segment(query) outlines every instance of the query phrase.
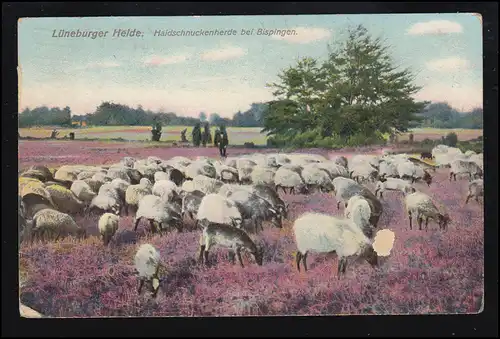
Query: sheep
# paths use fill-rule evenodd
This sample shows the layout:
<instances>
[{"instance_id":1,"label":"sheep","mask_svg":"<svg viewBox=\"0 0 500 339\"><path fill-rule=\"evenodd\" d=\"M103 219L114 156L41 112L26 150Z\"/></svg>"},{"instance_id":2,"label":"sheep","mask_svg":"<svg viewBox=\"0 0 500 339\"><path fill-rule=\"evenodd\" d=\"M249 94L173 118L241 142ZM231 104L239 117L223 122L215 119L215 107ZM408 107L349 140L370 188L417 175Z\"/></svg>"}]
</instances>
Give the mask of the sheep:
<instances>
[{"instance_id":1,"label":"sheep","mask_svg":"<svg viewBox=\"0 0 500 339\"><path fill-rule=\"evenodd\" d=\"M85 204L89 204L92 200L97 194L96 193L92 191L91 187L83 180L75 180L72 185L70 189L77 198L85 203Z\"/></svg>"},{"instance_id":2,"label":"sheep","mask_svg":"<svg viewBox=\"0 0 500 339\"><path fill-rule=\"evenodd\" d=\"M229 193L228 198L235 202L240 212L243 219L249 219L254 227L255 233L257 233L259 225L263 231L262 221L266 220L270 220L275 227L282 228L282 217L278 211L274 209L271 203L255 194L246 190L238 190L233 192Z\"/></svg>"},{"instance_id":3,"label":"sheep","mask_svg":"<svg viewBox=\"0 0 500 339\"><path fill-rule=\"evenodd\" d=\"M198 261L208 264L208 255L212 246L230 248L230 262L235 263L234 257L235 253L242 268L245 268L241 256L241 250L246 250L252 255L257 265L262 266L263 260L263 248L256 245L255 243L245 231L225 224L209 222L206 219L202 221L203 225L203 230L199 241L200 247Z\"/></svg>"},{"instance_id":4,"label":"sheep","mask_svg":"<svg viewBox=\"0 0 500 339\"><path fill-rule=\"evenodd\" d=\"M347 206L344 211L344 217L351 220L361 229L365 236L371 239L373 235L373 228L370 224L371 209L368 201L361 196L355 195L348 200Z\"/></svg>"},{"instance_id":5,"label":"sheep","mask_svg":"<svg viewBox=\"0 0 500 339\"><path fill-rule=\"evenodd\" d=\"M468 184L468 194L466 199L465 204L467 204L470 198L474 197L477 203L478 202L479 204L479 197L484 197L484 189L483 180L481 179L477 179L472 181Z\"/></svg>"},{"instance_id":6,"label":"sheep","mask_svg":"<svg viewBox=\"0 0 500 339\"><path fill-rule=\"evenodd\" d=\"M425 230L427 231L428 227L428 223L429 219L431 219L438 223L441 230L446 230L448 225L451 221L451 220L448 214L442 214L435 205L432 200L429 196L421 192L417 192L409 194L405 198L405 209L409 216L410 230L412 229L412 217L416 216L419 226L419 230L422 230L422 224L424 216L425 218Z\"/></svg>"},{"instance_id":7,"label":"sheep","mask_svg":"<svg viewBox=\"0 0 500 339\"><path fill-rule=\"evenodd\" d=\"M347 158L343 156L339 156L334 159L334 163L347 169L348 167L348 162Z\"/></svg>"},{"instance_id":8,"label":"sheep","mask_svg":"<svg viewBox=\"0 0 500 339\"><path fill-rule=\"evenodd\" d=\"M107 246L118 229L119 223L119 216L111 213L104 213L100 218L98 222L98 229L103 241L103 245Z\"/></svg>"},{"instance_id":9,"label":"sheep","mask_svg":"<svg viewBox=\"0 0 500 339\"><path fill-rule=\"evenodd\" d=\"M177 186L181 186L185 180L185 176L180 170L176 168L171 168L173 169L167 169L166 173L168 174L168 179L174 182Z\"/></svg>"},{"instance_id":10,"label":"sheep","mask_svg":"<svg viewBox=\"0 0 500 339\"><path fill-rule=\"evenodd\" d=\"M161 171L159 171L154 174L154 179L155 183L161 180L170 180L169 177L168 173Z\"/></svg>"},{"instance_id":11,"label":"sheep","mask_svg":"<svg viewBox=\"0 0 500 339\"><path fill-rule=\"evenodd\" d=\"M79 214L85 210L86 204L85 202L77 198L77 196L70 190L60 185L50 185L45 188L49 192L57 210L61 212L74 215L75 214Z\"/></svg>"},{"instance_id":12,"label":"sheep","mask_svg":"<svg viewBox=\"0 0 500 339\"><path fill-rule=\"evenodd\" d=\"M135 163L136 159L132 157L125 157L120 160L120 164L121 164L126 167L133 167L134 163Z\"/></svg>"},{"instance_id":13,"label":"sheep","mask_svg":"<svg viewBox=\"0 0 500 339\"><path fill-rule=\"evenodd\" d=\"M198 161L190 164L186 167L185 174L186 178L194 179L196 177L200 175L202 175L211 178L215 178L216 176L216 170L214 166L204 161Z\"/></svg>"},{"instance_id":14,"label":"sheep","mask_svg":"<svg viewBox=\"0 0 500 339\"><path fill-rule=\"evenodd\" d=\"M139 202L144 196L152 194L152 185L149 179L145 178L142 178L139 184L135 185L130 185L127 189L125 193L125 207L126 215L130 214L133 209L134 214L138 207Z\"/></svg>"},{"instance_id":15,"label":"sheep","mask_svg":"<svg viewBox=\"0 0 500 339\"><path fill-rule=\"evenodd\" d=\"M254 169L257 165L256 163L248 159L238 159L237 162L237 169L239 182L243 184L246 183L251 183L251 176Z\"/></svg>"},{"instance_id":16,"label":"sheep","mask_svg":"<svg viewBox=\"0 0 500 339\"><path fill-rule=\"evenodd\" d=\"M151 282L151 287L152 296L156 297L162 280L160 277L160 269L164 267L161 262L160 253L153 245L149 244L142 244L137 251L134 259L135 269L138 273L139 281L138 294L140 294L142 289L145 282Z\"/></svg>"},{"instance_id":17,"label":"sheep","mask_svg":"<svg viewBox=\"0 0 500 339\"><path fill-rule=\"evenodd\" d=\"M239 180L238 171L235 169L228 166L226 166L220 170L219 179L220 180L224 182L233 183L241 181Z\"/></svg>"},{"instance_id":18,"label":"sheep","mask_svg":"<svg viewBox=\"0 0 500 339\"><path fill-rule=\"evenodd\" d=\"M421 152L420 155L420 159L428 159L432 160L434 158L431 152Z\"/></svg>"},{"instance_id":19,"label":"sheep","mask_svg":"<svg viewBox=\"0 0 500 339\"><path fill-rule=\"evenodd\" d=\"M160 166L159 165L154 163L145 165L146 164L141 164L137 165L138 163L137 161L134 165L134 168L140 173L143 178L146 178L151 181L154 181L154 174L157 172L162 170Z\"/></svg>"},{"instance_id":20,"label":"sheep","mask_svg":"<svg viewBox=\"0 0 500 339\"><path fill-rule=\"evenodd\" d=\"M478 177L482 179L483 173L482 169L473 161L460 160L456 159L458 160L454 160L450 163L451 167L450 170L449 179L451 182L452 176L456 182L456 174L469 174L469 181Z\"/></svg>"},{"instance_id":21,"label":"sheep","mask_svg":"<svg viewBox=\"0 0 500 339\"><path fill-rule=\"evenodd\" d=\"M211 222L232 225L234 224L236 228L241 228L242 222L242 216L235 202L219 194L211 193L205 195L202 199L196 217L196 226L200 220L206 219Z\"/></svg>"},{"instance_id":22,"label":"sheep","mask_svg":"<svg viewBox=\"0 0 500 339\"><path fill-rule=\"evenodd\" d=\"M26 184L20 192L20 196L24 212L24 217L27 219L32 219L34 215L40 210L47 208L56 209L55 205L49 192L44 187L38 186L33 187Z\"/></svg>"},{"instance_id":23,"label":"sheep","mask_svg":"<svg viewBox=\"0 0 500 339\"><path fill-rule=\"evenodd\" d=\"M93 198L89 206L86 211L87 215L96 210L99 210L105 212L111 212L117 215L120 215L121 206L118 200L110 196L102 194L100 196L99 194Z\"/></svg>"},{"instance_id":24,"label":"sheep","mask_svg":"<svg viewBox=\"0 0 500 339\"><path fill-rule=\"evenodd\" d=\"M429 187L432 182L432 178L429 173L410 161L402 162L397 164L397 168L398 174L401 179L411 180L412 183L420 179L422 179L426 182Z\"/></svg>"},{"instance_id":25,"label":"sheep","mask_svg":"<svg viewBox=\"0 0 500 339\"><path fill-rule=\"evenodd\" d=\"M356 163L351 166L350 167L350 177L360 183L364 181L369 180L373 182L378 178L378 171L371 165L367 163L360 164Z\"/></svg>"},{"instance_id":26,"label":"sheep","mask_svg":"<svg viewBox=\"0 0 500 339\"><path fill-rule=\"evenodd\" d=\"M160 197L165 196L166 201L167 200L172 200L177 194L177 185L173 182L169 180L160 180L156 182L155 183L152 188L152 194Z\"/></svg>"},{"instance_id":27,"label":"sheep","mask_svg":"<svg viewBox=\"0 0 500 339\"><path fill-rule=\"evenodd\" d=\"M153 164L154 165L156 164L160 164L164 161L158 157L154 156L150 156L146 159L146 163L149 165Z\"/></svg>"},{"instance_id":28,"label":"sheep","mask_svg":"<svg viewBox=\"0 0 500 339\"><path fill-rule=\"evenodd\" d=\"M275 172L274 182L277 192L280 187L286 194L286 188L289 188L290 194L295 194L296 190L300 193L304 194L308 191L306 185L300 175L296 172L286 168L281 167Z\"/></svg>"},{"instance_id":29,"label":"sheep","mask_svg":"<svg viewBox=\"0 0 500 339\"><path fill-rule=\"evenodd\" d=\"M128 172L126 168L122 167L112 167L107 171L106 175L111 181L114 179L121 179L131 184L131 180L127 172Z\"/></svg>"},{"instance_id":30,"label":"sheep","mask_svg":"<svg viewBox=\"0 0 500 339\"><path fill-rule=\"evenodd\" d=\"M235 191L238 190L245 190L250 191L254 190L252 186L235 184L234 184L225 184L221 186L218 192L218 194L223 195L221 196L227 197L230 193Z\"/></svg>"},{"instance_id":31,"label":"sheep","mask_svg":"<svg viewBox=\"0 0 500 339\"><path fill-rule=\"evenodd\" d=\"M288 218L288 204L284 202L276 191L273 186L262 184L257 184L253 186L253 192L259 196L267 200L280 214L284 218Z\"/></svg>"},{"instance_id":32,"label":"sheep","mask_svg":"<svg viewBox=\"0 0 500 339\"><path fill-rule=\"evenodd\" d=\"M39 180L42 182L52 181L54 180L52 172L51 172L47 167L39 165L35 165L30 167L25 171L21 174L21 177L25 177L34 178Z\"/></svg>"},{"instance_id":33,"label":"sheep","mask_svg":"<svg viewBox=\"0 0 500 339\"><path fill-rule=\"evenodd\" d=\"M308 252L325 253L330 253L335 252L339 258L338 271L338 279L346 272L347 262L347 258L351 256L360 257L364 259L374 268L378 265L378 254L376 250L379 246L379 240L378 236L373 243L352 220L341 218L319 213L308 212L303 214L295 221L293 226L295 241L298 249L296 257L296 264L299 272L301 261L306 272L307 269L306 261Z\"/></svg>"},{"instance_id":34,"label":"sheep","mask_svg":"<svg viewBox=\"0 0 500 339\"><path fill-rule=\"evenodd\" d=\"M205 194L214 193L218 192L220 189L224 184L222 181L202 175L198 175L193 178L193 186L195 190L199 190L205 193Z\"/></svg>"},{"instance_id":35,"label":"sheep","mask_svg":"<svg viewBox=\"0 0 500 339\"><path fill-rule=\"evenodd\" d=\"M125 205L125 197L126 191L131 184L128 182L122 179L116 178L111 181L111 185L115 188L118 193L121 205L124 207Z\"/></svg>"},{"instance_id":36,"label":"sheep","mask_svg":"<svg viewBox=\"0 0 500 339\"><path fill-rule=\"evenodd\" d=\"M386 178L390 177L395 178L399 178L399 173L398 175L397 167L394 163L387 161L381 161L379 165L379 177L382 178Z\"/></svg>"},{"instance_id":37,"label":"sheep","mask_svg":"<svg viewBox=\"0 0 500 339\"><path fill-rule=\"evenodd\" d=\"M333 186L330 174L326 170L316 167L314 163L309 165L304 166L301 175L304 181L307 186L309 192L315 189L321 192L330 192L333 190Z\"/></svg>"},{"instance_id":38,"label":"sheep","mask_svg":"<svg viewBox=\"0 0 500 339\"><path fill-rule=\"evenodd\" d=\"M60 238L63 238L67 236L75 236L79 238L82 238L86 236L86 230L78 226L72 217L69 215L50 208L44 208L46 209L39 210L26 225L25 236L33 242L35 239L44 241L48 241L52 240L56 241Z\"/></svg>"},{"instance_id":39,"label":"sheep","mask_svg":"<svg viewBox=\"0 0 500 339\"><path fill-rule=\"evenodd\" d=\"M416 189L408 182L404 180L395 178L387 178L386 180L382 179L376 183L375 193L376 197L378 194L382 197L383 192L387 190L397 190L403 192L404 195L416 192Z\"/></svg>"},{"instance_id":40,"label":"sheep","mask_svg":"<svg viewBox=\"0 0 500 339\"><path fill-rule=\"evenodd\" d=\"M189 192L183 196L182 201L182 205L181 216L184 218L188 214L190 218L194 220L197 213L202 200L205 195L206 194L198 190L193 190L195 191Z\"/></svg>"},{"instance_id":41,"label":"sheep","mask_svg":"<svg viewBox=\"0 0 500 339\"><path fill-rule=\"evenodd\" d=\"M153 195L145 195L139 202L137 211L135 218L134 231L137 230L139 223L142 218L149 219L151 232L156 233L157 231L161 233L169 226L173 226L180 232L182 232L182 217L175 207L170 206L169 202L165 196L160 197Z\"/></svg>"},{"instance_id":42,"label":"sheep","mask_svg":"<svg viewBox=\"0 0 500 339\"><path fill-rule=\"evenodd\" d=\"M276 172L276 168L269 167L255 166L250 176L251 178L251 182L254 184L273 184L274 182L274 177Z\"/></svg>"},{"instance_id":43,"label":"sheep","mask_svg":"<svg viewBox=\"0 0 500 339\"><path fill-rule=\"evenodd\" d=\"M345 167L341 166L330 161L326 161L326 162L308 164L307 166L317 168L326 171L330 178L332 180L337 177L341 176L345 177L349 177L348 171Z\"/></svg>"},{"instance_id":44,"label":"sheep","mask_svg":"<svg viewBox=\"0 0 500 339\"><path fill-rule=\"evenodd\" d=\"M184 181L181 186L181 192L187 193L185 192L191 192L195 190L194 184L192 180L186 180L188 181Z\"/></svg>"}]
</instances>

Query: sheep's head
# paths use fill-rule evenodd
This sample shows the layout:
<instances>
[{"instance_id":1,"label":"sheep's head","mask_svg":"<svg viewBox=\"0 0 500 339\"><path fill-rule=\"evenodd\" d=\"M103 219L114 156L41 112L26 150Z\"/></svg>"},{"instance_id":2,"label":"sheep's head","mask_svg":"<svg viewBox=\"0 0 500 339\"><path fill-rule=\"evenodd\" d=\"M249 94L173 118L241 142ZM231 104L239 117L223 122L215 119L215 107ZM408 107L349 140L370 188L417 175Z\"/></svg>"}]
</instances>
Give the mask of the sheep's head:
<instances>
[{"instance_id":1,"label":"sheep's head","mask_svg":"<svg viewBox=\"0 0 500 339\"><path fill-rule=\"evenodd\" d=\"M110 209L112 214L119 215L120 213L120 206L118 204L114 204Z\"/></svg>"},{"instance_id":2,"label":"sheep's head","mask_svg":"<svg viewBox=\"0 0 500 339\"><path fill-rule=\"evenodd\" d=\"M264 249L262 246L258 245L256 245L256 248L254 252L252 253L256 262L259 266L262 266L263 262Z\"/></svg>"},{"instance_id":3,"label":"sheep's head","mask_svg":"<svg viewBox=\"0 0 500 339\"><path fill-rule=\"evenodd\" d=\"M447 214L439 214L438 217L438 221L440 228L440 229L445 230L447 227L450 222L451 224L451 219L449 215L449 214L445 213Z\"/></svg>"},{"instance_id":4,"label":"sheep's head","mask_svg":"<svg viewBox=\"0 0 500 339\"><path fill-rule=\"evenodd\" d=\"M240 218L235 218L231 217L230 220L231 218L231 223L233 227L237 228L241 228L242 224L242 219Z\"/></svg>"},{"instance_id":5,"label":"sheep's head","mask_svg":"<svg viewBox=\"0 0 500 339\"><path fill-rule=\"evenodd\" d=\"M428 185L429 186L431 185L432 181L432 176L426 171L424 171L424 174L423 179Z\"/></svg>"},{"instance_id":6,"label":"sheep's head","mask_svg":"<svg viewBox=\"0 0 500 339\"><path fill-rule=\"evenodd\" d=\"M377 253L374 249L373 246L369 245L370 246L366 246L363 252L362 257L373 267L379 266L378 265L378 257Z\"/></svg>"}]
</instances>

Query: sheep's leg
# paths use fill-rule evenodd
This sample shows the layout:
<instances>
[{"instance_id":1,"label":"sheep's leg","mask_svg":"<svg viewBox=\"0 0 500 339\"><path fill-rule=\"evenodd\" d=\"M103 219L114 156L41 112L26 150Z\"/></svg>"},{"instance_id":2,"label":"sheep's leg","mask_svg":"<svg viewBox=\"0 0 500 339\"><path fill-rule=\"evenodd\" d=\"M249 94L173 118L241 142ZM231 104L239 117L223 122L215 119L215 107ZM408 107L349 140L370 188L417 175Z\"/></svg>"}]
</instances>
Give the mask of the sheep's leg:
<instances>
[{"instance_id":1,"label":"sheep's leg","mask_svg":"<svg viewBox=\"0 0 500 339\"><path fill-rule=\"evenodd\" d=\"M422 230L423 217L419 215L420 216L417 216L418 223L419 227L419 230Z\"/></svg>"},{"instance_id":2,"label":"sheep's leg","mask_svg":"<svg viewBox=\"0 0 500 339\"><path fill-rule=\"evenodd\" d=\"M150 229L151 233L156 233L156 228L155 224L153 220L149 220L150 225Z\"/></svg>"},{"instance_id":3,"label":"sheep's leg","mask_svg":"<svg viewBox=\"0 0 500 339\"><path fill-rule=\"evenodd\" d=\"M449 181L451 181L453 174L453 172L450 172L449 179Z\"/></svg>"},{"instance_id":4,"label":"sheep's leg","mask_svg":"<svg viewBox=\"0 0 500 339\"><path fill-rule=\"evenodd\" d=\"M290 194L294 194L295 196L295 192L294 187L291 187L290 190Z\"/></svg>"},{"instance_id":5,"label":"sheep's leg","mask_svg":"<svg viewBox=\"0 0 500 339\"><path fill-rule=\"evenodd\" d=\"M472 175L469 171L468 175L469 173L469 181L472 181Z\"/></svg>"},{"instance_id":6,"label":"sheep's leg","mask_svg":"<svg viewBox=\"0 0 500 339\"><path fill-rule=\"evenodd\" d=\"M347 208L348 203L346 201L344 204L344 208Z\"/></svg>"},{"instance_id":7,"label":"sheep's leg","mask_svg":"<svg viewBox=\"0 0 500 339\"><path fill-rule=\"evenodd\" d=\"M466 204L467 204L472 195L469 193L467 196L465 203Z\"/></svg>"},{"instance_id":8,"label":"sheep's leg","mask_svg":"<svg viewBox=\"0 0 500 339\"><path fill-rule=\"evenodd\" d=\"M140 294L143 287L145 280L144 282L144 278L139 278L139 281L138 294Z\"/></svg>"},{"instance_id":9,"label":"sheep's leg","mask_svg":"<svg viewBox=\"0 0 500 339\"><path fill-rule=\"evenodd\" d=\"M137 218L135 222L134 231L134 233L137 229L139 222L141 218Z\"/></svg>"},{"instance_id":10,"label":"sheep's leg","mask_svg":"<svg viewBox=\"0 0 500 339\"><path fill-rule=\"evenodd\" d=\"M258 219L256 218L252 218L252 222L254 229L255 233L259 232L258 231Z\"/></svg>"},{"instance_id":11,"label":"sheep's leg","mask_svg":"<svg viewBox=\"0 0 500 339\"><path fill-rule=\"evenodd\" d=\"M426 217L425 224L425 230L427 233L428 229L428 225L429 217Z\"/></svg>"},{"instance_id":12,"label":"sheep's leg","mask_svg":"<svg viewBox=\"0 0 500 339\"><path fill-rule=\"evenodd\" d=\"M198 261L201 262L203 261L203 258L205 250L205 245L200 245L200 249L199 254Z\"/></svg>"},{"instance_id":13,"label":"sheep's leg","mask_svg":"<svg viewBox=\"0 0 500 339\"><path fill-rule=\"evenodd\" d=\"M337 204L337 209L340 209L340 201L338 201Z\"/></svg>"},{"instance_id":14,"label":"sheep's leg","mask_svg":"<svg viewBox=\"0 0 500 339\"><path fill-rule=\"evenodd\" d=\"M194 220L193 213L189 211L187 212L189 216L192 220Z\"/></svg>"},{"instance_id":15,"label":"sheep's leg","mask_svg":"<svg viewBox=\"0 0 500 339\"><path fill-rule=\"evenodd\" d=\"M236 250L236 255L240 264L243 269L244 267L241 256L241 249L238 247Z\"/></svg>"},{"instance_id":16,"label":"sheep's leg","mask_svg":"<svg viewBox=\"0 0 500 339\"><path fill-rule=\"evenodd\" d=\"M409 220L410 230L412 230L412 213L410 212L408 212Z\"/></svg>"},{"instance_id":17,"label":"sheep's leg","mask_svg":"<svg viewBox=\"0 0 500 339\"><path fill-rule=\"evenodd\" d=\"M346 265L346 260L348 260L344 257L341 257L338 264L338 279L340 280L342 272L343 273L345 273Z\"/></svg>"},{"instance_id":18,"label":"sheep's leg","mask_svg":"<svg viewBox=\"0 0 500 339\"><path fill-rule=\"evenodd\" d=\"M234 266L235 262L235 252L232 250L230 250L228 256L229 256L229 260Z\"/></svg>"},{"instance_id":19,"label":"sheep's leg","mask_svg":"<svg viewBox=\"0 0 500 339\"><path fill-rule=\"evenodd\" d=\"M296 265L299 272L300 272L300 264L302 256L302 254L299 250L299 252L297 252L296 257Z\"/></svg>"},{"instance_id":20,"label":"sheep's leg","mask_svg":"<svg viewBox=\"0 0 500 339\"><path fill-rule=\"evenodd\" d=\"M306 263L308 252L306 251L302 256L302 261L304 268L305 271L307 271L307 263Z\"/></svg>"},{"instance_id":21,"label":"sheep's leg","mask_svg":"<svg viewBox=\"0 0 500 339\"><path fill-rule=\"evenodd\" d=\"M454 181L458 180L456 178L456 174L454 174Z\"/></svg>"}]
</instances>

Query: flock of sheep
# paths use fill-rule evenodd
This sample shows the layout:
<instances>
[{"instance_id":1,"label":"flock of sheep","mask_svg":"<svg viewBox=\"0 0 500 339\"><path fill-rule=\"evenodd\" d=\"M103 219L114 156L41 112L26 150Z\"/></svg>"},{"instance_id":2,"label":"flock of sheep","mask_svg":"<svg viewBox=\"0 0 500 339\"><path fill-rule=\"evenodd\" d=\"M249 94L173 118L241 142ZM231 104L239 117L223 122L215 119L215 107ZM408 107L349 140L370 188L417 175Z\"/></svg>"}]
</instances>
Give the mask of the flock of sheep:
<instances>
[{"instance_id":1,"label":"flock of sheep","mask_svg":"<svg viewBox=\"0 0 500 339\"><path fill-rule=\"evenodd\" d=\"M230 260L234 263L236 258L243 268L241 251L249 252L259 266L263 264L263 248L257 245L249 234L249 230L258 233L268 221L273 227L282 228L284 219L289 218L289 207L280 196L279 191L307 195L317 191L334 194L338 208L343 204L344 214L335 216L308 211L294 219L293 230L297 248L296 263L298 271L302 265L306 271L308 252L325 253L335 252L339 257L338 276L346 272L347 258L354 256L363 258L374 267L378 264L378 257L389 255L395 237L391 230L377 230L379 220L384 211L380 199L387 190L402 191L411 229L414 216L421 231L423 221L427 230L429 220L438 223L441 230L445 230L451 219L445 212L438 209L430 196L417 190L414 184L420 181L431 186L434 167L414 159L405 154L356 155L348 160L342 156L331 159L312 154L256 154L216 160L200 157L194 160L179 156L166 160L154 156L139 160L129 157L109 166L62 166L53 174L46 166L32 166L19 176L19 241L55 241L68 236L87 237L86 230L75 222L76 215L99 214L98 227L104 246L110 243L119 227L120 215L134 215L134 231L145 221L153 233L163 234L172 229L183 232L186 218L193 219L199 233L199 261L207 264L210 250L215 247L224 247L230 250ZM450 167L450 180L458 175L468 175L470 188L465 202L483 195L483 156L469 151L464 154L458 149L440 145L431 150L438 167ZM142 244L136 253L135 266L139 279L139 294L145 282L150 283L153 296L157 294L160 284L161 257L159 252L151 244ZM368 182L375 183L374 193L364 184Z\"/></svg>"}]
</instances>

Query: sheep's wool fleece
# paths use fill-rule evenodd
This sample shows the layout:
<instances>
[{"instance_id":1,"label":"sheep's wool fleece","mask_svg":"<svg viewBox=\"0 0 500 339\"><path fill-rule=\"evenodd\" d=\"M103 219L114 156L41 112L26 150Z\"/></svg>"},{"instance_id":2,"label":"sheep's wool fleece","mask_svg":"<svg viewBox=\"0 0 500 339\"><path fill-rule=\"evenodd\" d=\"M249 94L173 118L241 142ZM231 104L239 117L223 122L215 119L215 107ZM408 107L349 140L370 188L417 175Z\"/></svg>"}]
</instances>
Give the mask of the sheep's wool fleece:
<instances>
[{"instance_id":1,"label":"sheep's wool fleece","mask_svg":"<svg viewBox=\"0 0 500 339\"><path fill-rule=\"evenodd\" d=\"M347 219L343 219L324 214L316 213L305 213L294 222L294 232L297 246L300 252L304 253L308 251L323 253L334 251L341 257L346 257L360 253L361 247L370 243L368 238L362 232L353 222Z\"/></svg>"},{"instance_id":2,"label":"sheep's wool fleece","mask_svg":"<svg viewBox=\"0 0 500 339\"><path fill-rule=\"evenodd\" d=\"M153 195L146 195L139 201L138 208L136 215L136 220L142 217L153 220L157 222L163 222L168 215L168 213L165 206L168 202L157 196Z\"/></svg>"},{"instance_id":3,"label":"sheep's wool fleece","mask_svg":"<svg viewBox=\"0 0 500 339\"><path fill-rule=\"evenodd\" d=\"M241 219L241 215L238 209L235 204L232 200L226 198L219 194L207 194L202 200L199 207L197 215L197 219L200 220L207 219L212 222L221 223L231 225L232 223L232 218L237 219L237 218Z\"/></svg>"},{"instance_id":4,"label":"sheep's wool fleece","mask_svg":"<svg viewBox=\"0 0 500 339\"><path fill-rule=\"evenodd\" d=\"M64 226L66 231L78 231L79 227L70 215L51 209L42 209L35 214L33 218L36 222L36 227L42 227L43 225L58 226Z\"/></svg>"},{"instance_id":5,"label":"sheep's wool fleece","mask_svg":"<svg viewBox=\"0 0 500 339\"><path fill-rule=\"evenodd\" d=\"M417 209L421 211L434 211L436 208L430 197L423 193L419 192L415 192L415 193L410 194L405 198L406 202L407 210L410 210Z\"/></svg>"},{"instance_id":6,"label":"sheep's wool fleece","mask_svg":"<svg viewBox=\"0 0 500 339\"><path fill-rule=\"evenodd\" d=\"M117 215L110 213L104 213L100 218L98 224L98 228L101 234L102 233L106 232L110 227L110 230L115 231L118 227L119 218Z\"/></svg>"},{"instance_id":7,"label":"sheep's wool fleece","mask_svg":"<svg viewBox=\"0 0 500 339\"><path fill-rule=\"evenodd\" d=\"M160 254L158 250L153 246L149 244L142 244L139 248L135 256L135 260L134 261L136 270L138 271L140 277L148 278L154 275L156 271L157 267L160 262Z\"/></svg>"}]
</instances>

